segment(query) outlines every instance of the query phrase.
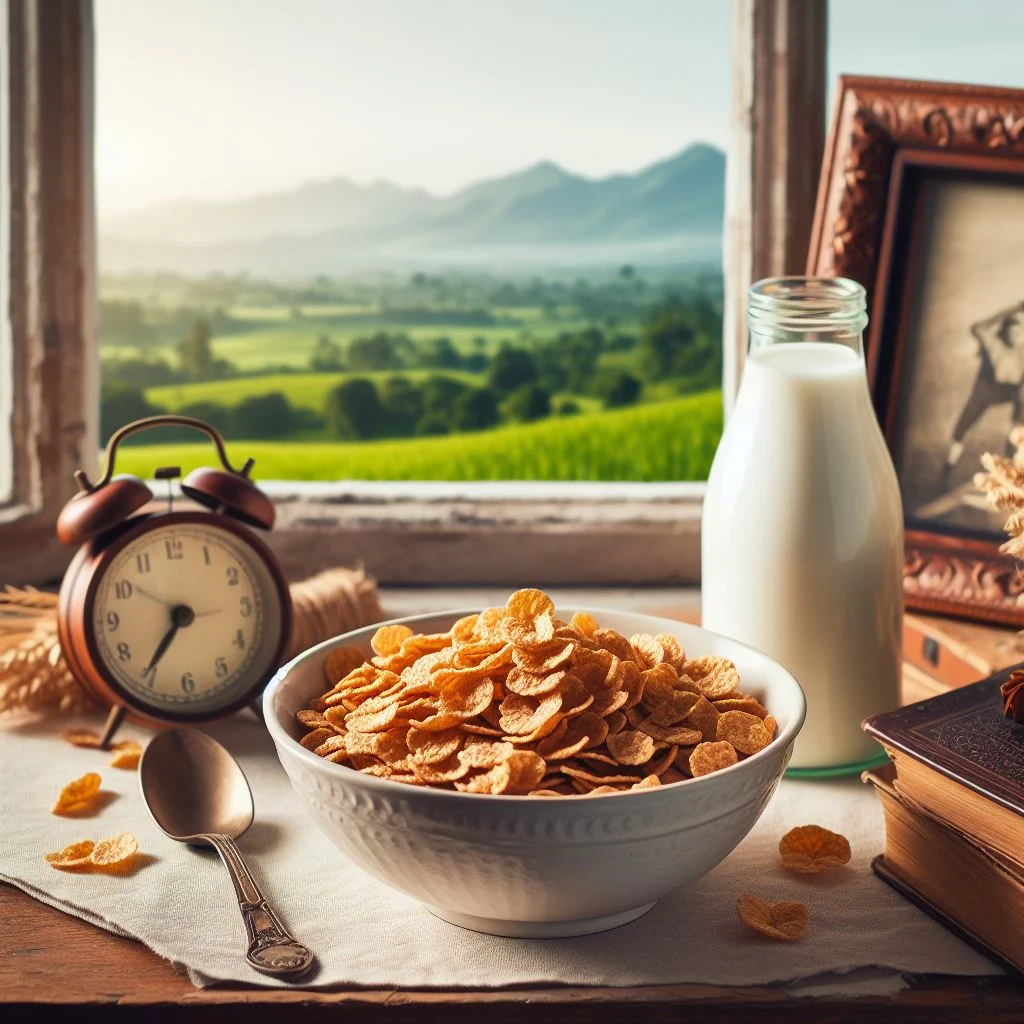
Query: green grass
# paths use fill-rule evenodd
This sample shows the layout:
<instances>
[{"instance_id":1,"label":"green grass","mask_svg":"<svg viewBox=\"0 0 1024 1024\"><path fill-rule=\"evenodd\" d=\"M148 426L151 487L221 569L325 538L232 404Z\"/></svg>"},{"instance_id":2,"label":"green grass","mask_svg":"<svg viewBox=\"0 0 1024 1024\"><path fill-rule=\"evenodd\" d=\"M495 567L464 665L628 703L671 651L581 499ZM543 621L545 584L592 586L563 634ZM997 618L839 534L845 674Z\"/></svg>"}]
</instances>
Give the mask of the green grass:
<instances>
[{"instance_id":1,"label":"green grass","mask_svg":"<svg viewBox=\"0 0 1024 1024\"><path fill-rule=\"evenodd\" d=\"M257 479L328 480L547 480L657 481L706 479L722 428L721 393L709 392L663 403L501 428L486 432L431 438L354 443L308 442L230 442L227 450L236 464L251 456L256 460ZM119 453L118 470L146 477L158 466L179 465L184 471L211 462L209 446L177 444L123 448Z\"/></svg>"}]
</instances>

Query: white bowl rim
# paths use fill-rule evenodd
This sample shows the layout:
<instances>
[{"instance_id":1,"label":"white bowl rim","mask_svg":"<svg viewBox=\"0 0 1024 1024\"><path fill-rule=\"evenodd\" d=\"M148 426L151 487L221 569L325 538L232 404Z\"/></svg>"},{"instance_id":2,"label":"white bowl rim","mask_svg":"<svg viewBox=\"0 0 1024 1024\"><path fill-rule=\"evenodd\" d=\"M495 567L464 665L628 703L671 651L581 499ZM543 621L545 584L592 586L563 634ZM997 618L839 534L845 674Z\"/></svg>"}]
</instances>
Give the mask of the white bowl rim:
<instances>
[{"instance_id":1,"label":"white bowl rim","mask_svg":"<svg viewBox=\"0 0 1024 1024\"><path fill-rule=\"evenodd\" d=\"M482 609L447 609L389 619L359 627L308 648L280 667L264 690L262 700L263 718L276 746L284 745L301 759L341 778L358 777L359 783L372 791L378 790L395 795L413 790L416 797L438 800L485 800L497 807L517 804L563 806L563 798L505 794L477 794L392 781L386 777L373 776L325 759L304 747L284 730L273 708L273 700L289 672L301 662L355 634L390 625L415 625L424 621L452 617L453 621L469 615L479 614ZM799 683L787 669L762 651L729 637L680 620L597 606L588 606L584 609L565 609L569 611L586 611L598 618L602 615L627 615L665 624L672 628L683 626L712 636L749 651L777 667L793 686L797 704L796 712L782 730L766 747L741 761L705 775L641 790L627 790L599 795L603 799L617 799L677 791L681 786L692 787L746 770L745 766L767 760L779 747L789 745L800 731L806 717L806 698ZM565 794L569 798L588 794Z\"/></svg>"}]
</instances>

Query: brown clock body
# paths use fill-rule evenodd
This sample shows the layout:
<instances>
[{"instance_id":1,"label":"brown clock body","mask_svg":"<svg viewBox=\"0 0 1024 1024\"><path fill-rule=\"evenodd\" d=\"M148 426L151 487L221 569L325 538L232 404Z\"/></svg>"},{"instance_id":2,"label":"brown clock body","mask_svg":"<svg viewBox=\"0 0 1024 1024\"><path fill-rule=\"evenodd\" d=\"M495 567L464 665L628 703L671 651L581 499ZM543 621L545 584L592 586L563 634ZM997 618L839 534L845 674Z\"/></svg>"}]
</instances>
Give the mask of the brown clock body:
<instances>
[{"instance_id":1,"label":"brown clock body","mask_svg":"<svg viewBox=\"0 0 1024 1024\"><path fill-rule=\"evenodd\" d=\"M233 701L206 715L181 713L166 708L157 718L140 706L137 697L106 673L95 642L93 623L93 611L98 585L118 552L126 545L147 532L174 524L201 524L231 533L254 551L267 566L275 585L281 608L281 634L271 662L271 671L276 670L285 654L291 629L291 604L289 586L272 552L262 540L232 518L214 513L185 511L137 516L118 527L88 541L78 551L63 579L58 602L58 629L61 646L73 675L96 699L106 705L127 707L131 720L154 727L164 727L179 723L197 723L222 718L250 704L268 681L264 678Z\"/></svg>"}]
</instances>

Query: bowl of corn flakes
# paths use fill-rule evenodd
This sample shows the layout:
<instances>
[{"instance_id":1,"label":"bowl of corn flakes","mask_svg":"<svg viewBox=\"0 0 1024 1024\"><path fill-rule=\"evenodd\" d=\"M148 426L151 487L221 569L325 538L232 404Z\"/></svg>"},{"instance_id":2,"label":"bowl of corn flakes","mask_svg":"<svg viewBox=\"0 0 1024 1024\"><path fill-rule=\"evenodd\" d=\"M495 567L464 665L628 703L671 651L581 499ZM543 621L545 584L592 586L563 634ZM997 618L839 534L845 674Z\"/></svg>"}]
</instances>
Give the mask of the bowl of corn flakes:
<instances>
[{"instance_id":1,"label":"bowl of corn flakes","mask_svg":"<svg viewBox=\"0 0 1024 1024\"><path fill-rule=\"evenodd\" d=\"M554 937L598 932L636 919L673 889L694 881L719 864L750 830L778 785L803 722L806 705L799 685L784 668L757 650L686 623L614 610L558 608L538 589L512 593L504 607L416 616L351 632L310 649L282 668L264 692L264 715L282 764L311 818L349 858L375 878L419 900L441 919L478 931L507 936Z\"/></svg>"}]
</instances>

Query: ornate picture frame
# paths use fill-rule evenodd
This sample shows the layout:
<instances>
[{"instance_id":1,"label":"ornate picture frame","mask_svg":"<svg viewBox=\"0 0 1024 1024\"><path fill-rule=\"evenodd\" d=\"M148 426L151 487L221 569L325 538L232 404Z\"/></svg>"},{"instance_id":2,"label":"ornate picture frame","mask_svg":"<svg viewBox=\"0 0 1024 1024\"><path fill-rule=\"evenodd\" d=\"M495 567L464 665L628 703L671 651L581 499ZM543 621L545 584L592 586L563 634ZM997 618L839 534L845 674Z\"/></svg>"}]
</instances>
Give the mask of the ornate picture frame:
<instances>
[{"instance_id":1,"label":"ornate picture frame","mask_svg":"<svg viewBox=\"0 0 1024 1024\"><path fill-rule=\"evenodd\" d=\"M1024 412L1024 346L1019 383L1002 385L1002 411L989 414L970 387L985 375L976 367L986 358L977 339L1013 318L1012 336L1024 339L1024 157L1024 90L855 76L840 78L820 181L807 266L808 274L851 277L867 289L870 321L864 343L874 406L895 461L904 495L906 534L904 590L908 608L1024 627L1024 582L1017 564L1000 552L1002 517L970 493L972 468L981 468L974 450L957 470L959 487L948 487L933 501L917 501L927 485L949 471L964 450L964 423L971 429L982 419L986 447L995 447L997 426ZM1006 267L981 279L966 241L984 229L1009 254L1010 239L1001 239L1001 209L1011 210L1020 250L1021 315L1006 309ZM959 302L955 316L943 315L938 332L928 317ZM948 282L936 304L936 280ZM1006 380L1017 381L1016 369L1001 371ZM951 321L957 322L955 337L946 329ZM951 453L943 463L939 447Z\"/></svg>"}]
</instances>

